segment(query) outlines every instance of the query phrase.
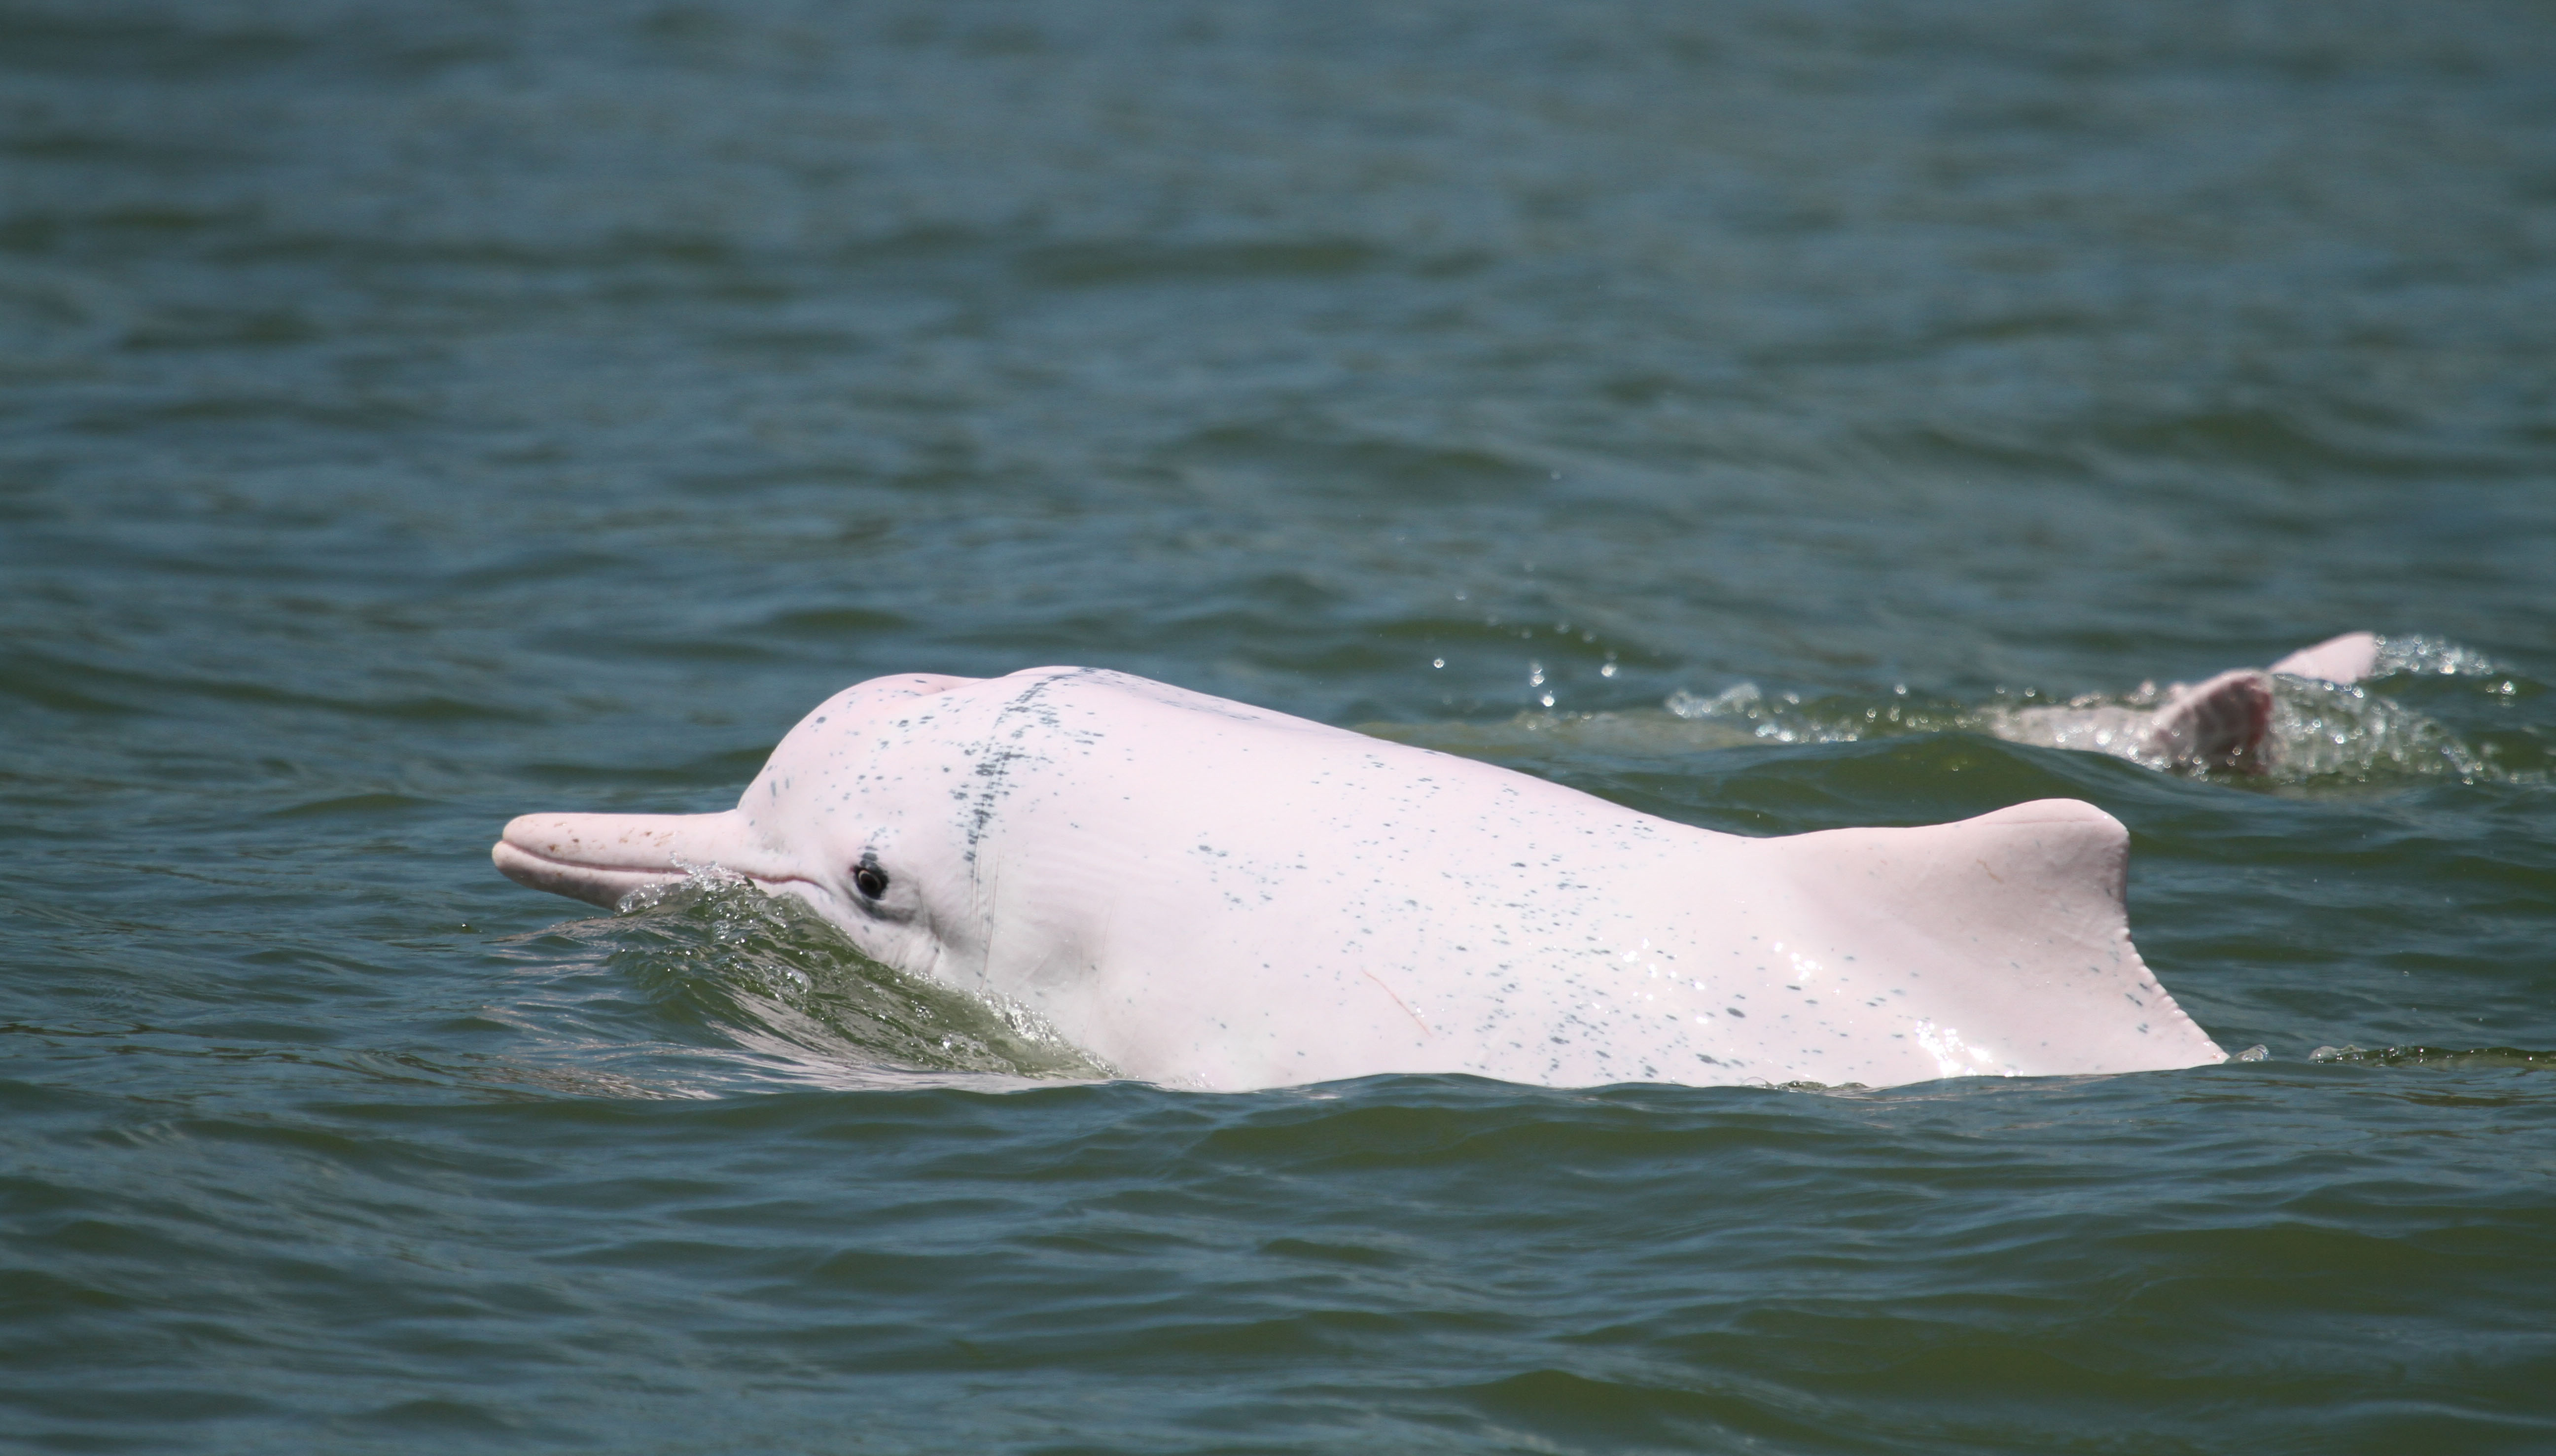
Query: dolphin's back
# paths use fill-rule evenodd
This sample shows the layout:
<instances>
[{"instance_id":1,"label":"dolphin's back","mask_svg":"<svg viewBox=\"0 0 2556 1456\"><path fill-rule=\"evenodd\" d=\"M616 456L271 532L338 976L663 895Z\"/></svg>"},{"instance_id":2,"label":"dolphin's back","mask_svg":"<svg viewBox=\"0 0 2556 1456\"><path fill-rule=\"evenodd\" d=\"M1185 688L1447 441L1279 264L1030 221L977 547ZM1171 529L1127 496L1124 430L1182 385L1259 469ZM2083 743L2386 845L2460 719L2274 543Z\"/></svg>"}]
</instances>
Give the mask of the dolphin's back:
<instances>
[{"instance_id":1,"label":"dolphin's back","mask_svg":"<svg viewBox=\"0 0 2556 1456\"><path fill-rule=\"evenodd\" d=\"M1749 840L1657 819L1544 780L1110 673L1054 669L984 686L1006 703L984 739L1041 772L986 819L1007 923L1071 927L1073 934L1009 939L988 966L988 987L1029 1001L1133 1076L1212 1087L1273 1086L1386 1072L1458 1072L1560 1087L1642 1081L1896 1085L1945 1076L2114 1072L2216 1063L2223 1055L2156 985L2127 939L2123 895L2127 833L2093 805L2048 800L1950 825Z\"/></svg>"}]
</instances>

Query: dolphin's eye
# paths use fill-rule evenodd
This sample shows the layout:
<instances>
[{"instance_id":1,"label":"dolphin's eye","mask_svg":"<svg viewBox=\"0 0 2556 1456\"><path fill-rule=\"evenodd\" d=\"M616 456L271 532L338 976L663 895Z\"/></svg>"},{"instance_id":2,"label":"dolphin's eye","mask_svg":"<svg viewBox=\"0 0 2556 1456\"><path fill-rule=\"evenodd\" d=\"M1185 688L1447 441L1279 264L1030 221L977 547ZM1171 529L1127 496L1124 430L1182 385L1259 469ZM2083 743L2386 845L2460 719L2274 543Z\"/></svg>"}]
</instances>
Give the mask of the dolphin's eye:
<instances>
[{"instance_id":1,"label":"dolphin's eye","mask_svg":"<svg viewBox=\"0 0 2556 1456\"><path fill-rule=\"evenodd\" d=\"M865 860L855 869L853 876L854 885L864 897L875 900L881 897L887 889L889 881L887 874L874 860Z\"/></svg>"}]
</instances>

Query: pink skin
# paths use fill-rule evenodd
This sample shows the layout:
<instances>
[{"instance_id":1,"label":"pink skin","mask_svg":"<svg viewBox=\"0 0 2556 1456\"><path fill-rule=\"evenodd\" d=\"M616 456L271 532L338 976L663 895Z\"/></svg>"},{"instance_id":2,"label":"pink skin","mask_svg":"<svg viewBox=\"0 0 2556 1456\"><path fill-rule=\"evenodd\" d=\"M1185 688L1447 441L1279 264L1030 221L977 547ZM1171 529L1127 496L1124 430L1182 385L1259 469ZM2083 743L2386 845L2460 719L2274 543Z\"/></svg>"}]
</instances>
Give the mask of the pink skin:
<instances>
[{"instance_id":1,"label":"pink skin","mask_svg":"<svg viewBox=\"0 0 2556 1456\"><path fill-rule=\"evenodd\" d=\"M2171 762L2260 772L2268 767L2266 750L2274 704L2267 672L2240 668L2223 673L2201 684L2179 689L2170 702L2150 716L2146 740L2148 751Z\"/></svg>"},{"instance_id":2,"label":"pink skin","mask_svg":"<svg viewBox=\"0 0 2556 1456\"><path fill-rule=\"evenodd\" d=\"M1457 1073L1560 1087L1632 1082L1895 1085L1946 1076L2112 1073L2218 1063L2225 1055L2151 977L2128 940L2122 896L2128 836L2112 818L2076 800L2042 800L1955 824L1748 839L1671 823L1519 773L1101 670L1042 667L991 681L900 675L846 689L790 731L732 811L689 816L531 814L509 823L493 859L522 883L601 903L713 866L809 904L878 963L1027 1008L1128 1077L1233 1091L1396 1072Z\"/></svg>"},{"instance_id":3,"label":"pink skin","mask_svg":"<svg viewBox=\"0 0 2556 1456\"><path fill-rule=\"evenodd\" d=\"M2378 642L2374 635L2364 630L2338 636L2292 653L2271 665L2268 672L2349 685L2370 677L2376 665Z\"/></svg>"}]
</instances>

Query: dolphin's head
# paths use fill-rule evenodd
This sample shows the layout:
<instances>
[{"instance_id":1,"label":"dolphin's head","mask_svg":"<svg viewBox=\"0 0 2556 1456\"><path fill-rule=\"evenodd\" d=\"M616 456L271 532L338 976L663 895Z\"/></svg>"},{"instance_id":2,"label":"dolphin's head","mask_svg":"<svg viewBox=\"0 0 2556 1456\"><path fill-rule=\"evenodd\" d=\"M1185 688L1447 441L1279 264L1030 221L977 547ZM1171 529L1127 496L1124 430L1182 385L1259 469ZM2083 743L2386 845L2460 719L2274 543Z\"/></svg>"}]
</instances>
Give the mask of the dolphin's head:
<instances>
[{"instance_id":1,"label":"dolphin's head","mask_svg":"<svg viewBox=\"0 0 2556 1456\"><path fill-rule=\"evenodd\" d=\"M899 970L930 975L954 952L982 951L963 816L951 812L958 785L950 754L917 750L943 735L932 729L944 707L932 700L979 680L908 673L855 685L822 704L785 736L732 811L695 815L532 814L511 820L491 855L499 870L522 884L608 906L643 887L715 870L738 874L768 891L798 897L843 931L864 955Z\"/></svg>"}]
</instances>

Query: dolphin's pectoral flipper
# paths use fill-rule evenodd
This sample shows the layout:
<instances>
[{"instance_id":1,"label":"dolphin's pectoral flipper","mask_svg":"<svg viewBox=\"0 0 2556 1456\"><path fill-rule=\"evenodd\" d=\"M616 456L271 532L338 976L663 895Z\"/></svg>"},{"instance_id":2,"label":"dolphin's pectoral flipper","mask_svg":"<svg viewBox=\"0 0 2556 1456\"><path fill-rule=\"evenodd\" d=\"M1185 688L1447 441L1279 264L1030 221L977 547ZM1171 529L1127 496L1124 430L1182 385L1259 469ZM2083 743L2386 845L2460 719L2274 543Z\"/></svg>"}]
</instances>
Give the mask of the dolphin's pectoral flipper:
<instances>
[{"instance_id":1,"label":"dolphin's pectoral flipper","mask_svg":"<svg viewBox=\"0 0 2556 1456\"><path fill-rule=\"evenodd\" d=\"M1904 1017L1940 1075L2086 1073L2175 1068L2224 1062L2225 1054L2157 983L2129 939L2124 896L2129 835L2116 819L2082 801L2044 799L1944 826L1830 831L1759 843L1793 861L1793 877L1819 904L1841 953L1854 956L1852 988Z\"/></svg>"},{"instance_id":2,"label":"dolphin's pectoral flipper","mask_svg":"<svg viewBox=\"0 0 2556 1456\"><path fill-rule=\"evenodd\" d=\"M2182 689L2149 720L2148 744L2150 751L2173 762L2260 773L2266 766L2265 740L2271 728L2273 700L2267 675L2260 670L2240 669L2223 673L2199 685Z\"/></svg>"}]
</instances>

